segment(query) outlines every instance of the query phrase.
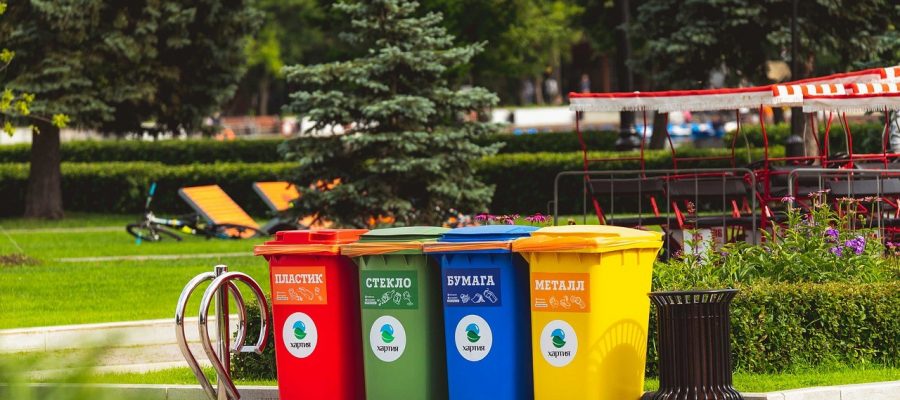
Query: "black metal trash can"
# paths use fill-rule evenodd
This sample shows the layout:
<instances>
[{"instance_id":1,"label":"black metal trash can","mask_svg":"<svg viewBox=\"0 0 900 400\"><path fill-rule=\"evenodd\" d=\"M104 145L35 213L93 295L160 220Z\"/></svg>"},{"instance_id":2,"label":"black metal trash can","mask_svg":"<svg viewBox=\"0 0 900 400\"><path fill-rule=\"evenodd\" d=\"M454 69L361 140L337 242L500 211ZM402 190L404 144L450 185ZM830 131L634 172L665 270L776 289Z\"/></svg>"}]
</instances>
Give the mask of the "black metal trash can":
<instances>
[{"instance_id":1,"label":"black metal trash can","mask_svg":"<svg viewBox=\"0 0 900 400\"><path fill-rule=\"evenodd\" d=\"M734 289L721 290L669 292L650 292L650 298L657 308L659 371L660 388L651 399L655 400L743 400L742 396L733 386L730 335L730 303L738 291Z\"/></svg>"}]
</instances>

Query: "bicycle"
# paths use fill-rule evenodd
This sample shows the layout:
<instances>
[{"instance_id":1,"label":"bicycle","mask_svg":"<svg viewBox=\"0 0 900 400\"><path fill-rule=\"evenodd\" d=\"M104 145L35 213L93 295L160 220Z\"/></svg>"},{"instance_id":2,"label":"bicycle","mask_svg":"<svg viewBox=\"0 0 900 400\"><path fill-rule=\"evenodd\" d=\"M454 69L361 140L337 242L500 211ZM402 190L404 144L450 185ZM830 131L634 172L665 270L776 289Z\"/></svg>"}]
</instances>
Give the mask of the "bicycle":
<instances>
[{"instance_id":1,"label":"bicycle","mask_svg":"<svg viewBox=\"0 0 900 400\"><path fill-rule=\"evenodd\" d=\"M189 214L173 218L161 218L156 216L150 208L157 185L152 183L148 192L142 217L137 223L126 224L126 231L137 239L135 243L139 244L144 241L157 242L166 238L178 241L184 240L179 234L203 236L207 239L217 238L224 239L241 239L259 236L267 236L264 232L252 227L228 223L217 224L209 223L200 215L196 213Z\"/></svg>"}]
</instances>

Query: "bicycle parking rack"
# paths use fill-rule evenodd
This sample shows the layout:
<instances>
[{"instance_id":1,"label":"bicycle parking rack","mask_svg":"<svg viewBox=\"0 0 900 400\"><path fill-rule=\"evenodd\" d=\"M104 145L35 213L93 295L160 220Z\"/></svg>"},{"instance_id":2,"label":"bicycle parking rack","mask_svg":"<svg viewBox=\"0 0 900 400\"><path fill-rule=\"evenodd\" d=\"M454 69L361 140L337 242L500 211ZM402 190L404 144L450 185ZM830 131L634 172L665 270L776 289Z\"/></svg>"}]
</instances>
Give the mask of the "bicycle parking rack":
<instances>
[{"instance_id":1,"label":"bicycle parking rack","mask_svg":"<svg viewBox=\"0 0 900 400\"><path fill-rule=\"evenodd\" d=\"M229 272L226 265L216 265L213 272L201 273L188 282L181 293L176 308L175 322L176 326L176 336L181 352L207 396L211 400L240 400L240 395L230 376L230 353L260 353L264 350L271 327L268 304L262 290L256 281L246 274L238 272ZM216 389L203 372L196 358L188 346L184 328L185 309L192 293L198 286L207 281L212 281L204 292L200 304L198 329L203 348L217 375ZM245 302L234 281L242 282L250 288L256 298L260 311L260 333L256 345L245 345L247 324ZM234 343L230 346L229 317L229 291L233 296L239 312L239 322ZM218 339L217 350L213 346L208 327L208 311L214 299Z\"/></svg>"}]
</instances>

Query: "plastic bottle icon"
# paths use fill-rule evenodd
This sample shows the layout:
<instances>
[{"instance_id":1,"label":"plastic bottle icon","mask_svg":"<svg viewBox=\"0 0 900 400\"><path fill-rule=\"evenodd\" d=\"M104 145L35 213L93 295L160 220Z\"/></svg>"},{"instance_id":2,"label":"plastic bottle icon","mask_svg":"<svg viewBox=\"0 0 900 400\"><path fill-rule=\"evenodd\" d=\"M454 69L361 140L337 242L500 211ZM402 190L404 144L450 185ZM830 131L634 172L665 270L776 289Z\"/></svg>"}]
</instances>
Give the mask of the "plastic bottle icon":
<instances>
[{"instance_id":1,"label":"plastic bottle icon","mask_svg":"<svg viewBox=\"0 0 900 400\"><path fill-rule=\"evenodd\" d=\"M494 304L497 303L498 299L496 295L489 289L485 289L483 293L485 298L489 301Z\"/></svg>"}]
</instances>

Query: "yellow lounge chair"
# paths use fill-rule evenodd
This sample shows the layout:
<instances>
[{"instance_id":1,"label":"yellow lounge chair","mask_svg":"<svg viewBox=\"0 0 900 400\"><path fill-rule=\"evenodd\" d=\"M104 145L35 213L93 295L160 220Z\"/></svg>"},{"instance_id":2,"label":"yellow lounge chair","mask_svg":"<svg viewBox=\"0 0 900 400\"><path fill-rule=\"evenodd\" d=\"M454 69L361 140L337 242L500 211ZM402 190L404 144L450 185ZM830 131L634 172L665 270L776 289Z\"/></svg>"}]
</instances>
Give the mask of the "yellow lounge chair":
<instances>
[{"instance_id":1,"label":"yellow lounge chair","mask_svg":"<svg viewBox=\"0 0 900 400\"><path fill-rule=\"evenodd\" d=\"M201 216L209 223L219 227L230 236L236 238L247 238L262 234L264 230L226 193L217 185L208 185L204 186L184 187L178 190L178 194Z\"/></svg>"}]
</instances>

